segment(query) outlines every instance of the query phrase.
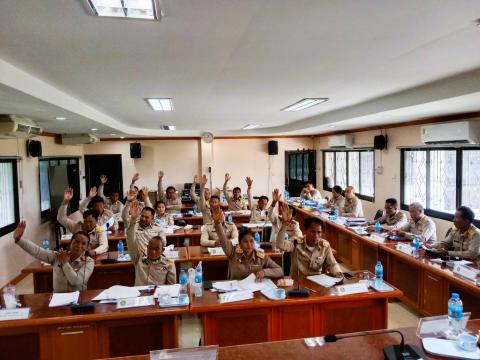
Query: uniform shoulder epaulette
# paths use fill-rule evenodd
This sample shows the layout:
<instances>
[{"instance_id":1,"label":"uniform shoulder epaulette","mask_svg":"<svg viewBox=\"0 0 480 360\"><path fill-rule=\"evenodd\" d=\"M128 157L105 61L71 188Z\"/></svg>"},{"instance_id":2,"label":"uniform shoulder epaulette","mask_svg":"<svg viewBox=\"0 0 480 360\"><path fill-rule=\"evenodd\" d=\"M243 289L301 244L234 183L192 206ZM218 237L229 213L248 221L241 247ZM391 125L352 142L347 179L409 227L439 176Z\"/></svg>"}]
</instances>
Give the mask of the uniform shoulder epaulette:
<instances>
[{"instance_id":1,"label":"uniform shoulder epaulette","mask_svg":"<svg viewBox=\"0 0 480 360\"><path fill-rule=\"evenodd\" d=\"M330 243L326 240L323 239L319 242L321 243L323 247L330 247Z\"/></svg>"},{"instance_id":2,"label":"uniform shoulder epaulette","mask_svg":"<svg viewBox=\"0 0 480 360\"><path fill-rule=\"evenodd\" d=\"M470 227L468 231L468 235L472 236L476 234L478 230L472 227Z\"/></svg>"},{"instance_id":3,"label":"uniform shoulder epaulette","mask_svg":"<svg viewBox=\"0 0 480 360\"><path fill-rule=\"evenodd\" d=\"M243 251L240 247L236 247L235 249L235 253L238 254L242 254L243 252Z\"/></svg>"},{"instance_id":4,"label":"uniform shoulder epaulette","mask_svg":"<svg viewBox=\"0 0 480 360\"><path fill-rule=\"evenodd\" d=\"M300 244L304 242L303 239L304 238L298 238L297 237L296 242Z\"/></svg>"},{"instance_id":5,"label":"uniform shoulder epaulette","mask_svg":"<svg viewBox=\"0 0 480 360\"><path fill-rule=\"evenodd\" d=\"M263 259L265 258L265 254L264 252L256 251L256 255L260 258Z\"/></svg>"}]
</instances>

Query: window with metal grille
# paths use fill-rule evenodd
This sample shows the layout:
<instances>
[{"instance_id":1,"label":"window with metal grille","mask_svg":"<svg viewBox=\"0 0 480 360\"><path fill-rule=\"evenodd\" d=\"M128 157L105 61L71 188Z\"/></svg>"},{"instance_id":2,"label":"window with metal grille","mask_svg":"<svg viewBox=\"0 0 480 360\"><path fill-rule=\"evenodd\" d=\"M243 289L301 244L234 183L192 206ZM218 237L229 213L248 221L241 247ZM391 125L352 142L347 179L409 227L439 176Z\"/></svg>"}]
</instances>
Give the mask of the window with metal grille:
<instances>
[{"instance_id":1,"label":"window with metal grille","mask_svg":"<svg viewBox=\"0 0 480 360\"><path fill-rule=\"evenodd\" d=\"M18 188L17 160L13 159L0 159L0 236L4 235L14 230L19 221L19 211Z\"/></svg>"}]
</instances>

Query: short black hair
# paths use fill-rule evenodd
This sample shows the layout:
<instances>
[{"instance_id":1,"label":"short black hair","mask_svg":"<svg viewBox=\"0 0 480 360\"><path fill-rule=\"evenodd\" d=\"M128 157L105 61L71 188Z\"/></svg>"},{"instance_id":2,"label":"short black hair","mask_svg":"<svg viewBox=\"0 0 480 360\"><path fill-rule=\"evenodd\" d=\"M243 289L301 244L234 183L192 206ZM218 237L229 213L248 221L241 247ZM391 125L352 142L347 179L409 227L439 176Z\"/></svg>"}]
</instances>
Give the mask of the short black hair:
<instances>
[{"instance_id":1,"label":"short black hair","mask_svg":"<svg viewBox=\"0 0 480 360\"><path fill-rule=\"evenodd\" d=\"M336 193L341 194L342 194L343 190L341 186L337 185L336 185L331 189L334 190Z\"/></svg>"},{"instance_id":2,"label":"short black hair","mask_svg":"<svg viewBox=\"0 0 480 360\"><path fill-rule=\"evenodd\" d=\"M111 190L110 195L114 194L112 193L116 193L120 194L120 191L117 189L115 188Z\"/></svg>"},{"instance_id":3,"label":"short black hair","mask_svg":"<svg viewBox=\"0 0 480 360\"><path fill-rule=\"evenodd\" d=\"M176 191L175 187L171 186L168 186L166 190L166 192L167 192L172 189L176 192Z\"/></svg>"},{"instance_id":4,"label":"short black hair","mask_svg":"<svg viewBox=\"0 0 480 360\"><path fill-rule=\"evenodd\" d=\"M475 214L472 209L466 206L459 206L461 207L457 208L457 212L459 212L461 217L466 220L467 220L471 223L473 222L475 218Z\"/></svg>"},{"instance_id":5,"label":"short black hair","mask_svg":"<svg viewBox=\"0 0 480 360\"><path fill-rule=\"evenodd\" d=\"M309 217L304 220L304 228L308 230L313 223L320 225L323 231L323 222L319 219L315 217Z\"/></svg>"},{"instance_id":6,"label":"short black hair","mask_svg":"<svg viewBox=\"0 0 480 360\"><path fill-rule=\"evenodd\" d=\"M90 201L88 205L88 208L90 208L94 206L95 204L100 203L105 203L104 199L100 196L99 195L95 195Z\"/></svg>"},{"instance_id":7,"label":"short black hair","mask_svg":"<svg viewBox=\"0 0 480 360\"><path fill-rule=\"evenodd\" d=\"M254 236L252 232L249 228L243 228L240 232L238 237L239 243L240 243L243 238L248 235L252 236L252 237Z\"/></svg>"},{"instance_id":8,"label":"short black hair","mask_svg":"<svg viewBox=\"0 0 480 360\"><path fill-rule=\"evenodd\" d=\"M83 213L83 217L84 219L90 216L94 217L97 221L99 215L96 210L92 209L89 209L87 210Z\"/></svg>"},{"instance_id":9,"label":"short black hair","mask_svg":"<svg viewBox=\"0 0 480 360\"><path fill-rule=\"evenodd\" d=\"M87 239L87 243L88 245L90 241L90 237L88 233L87 232L82 230L83 231L78 231L73 234L71 238L72 239L71 242L76 236L80 235L81 236L85 236Z\"/></svg>"},{"instance_id":10,"label":"short black hair","mask_svg":"<svg viewBox=\"0 0 480 360\"><path fill-rule=\"evenodd\" d=\"M218 199L220 202L220 200L219 196L215 195L213 195L209 198L212 199Z\"/></svg>"},{"instance_id":11,"label":"short black hair","mask_svg":"<svg viewBox=\"0 0 480 360\"><path fill-rule=\"evenodd\" d=\"M158 236L154 236L149 240L148 244L149 243L153 241L159 241L161 245L162 249L163 249L164 246L162 237L161 237L157 235Z\"/></svg>"},{"instance_id":12,"label":"short black hair","mask_svg":"<svg viewBox=\"0 0 480 360\"><path fill-rule=\"evenodd\" d=\"M159 204L164 204L166 207L165 201L161 200L157 200L159 201L156 201L154 205L154 209L155 209L157 208Z\"/></svg>"},{"instance_id":13,"label":"short black hair","mask_svg":"<svg viewBox=\"0 0 480 360\"><path fill-rule=\"evenodd\" d=\"M232 191L235 192L237 190L241 191L240 187L234 187Z\"/></svg>"},{"instance_id":14,"label":"short black hair","mask_svg":"<svg viewBox=\"0 0 480 360\"><path fill-rule=\"evenodd\" d=\"M264 200L265 199L268 203L269 199L267 196L266 196L263 195L259 197L259 201Z\"/></svg>"},{"instance_id":15,"label":"short black hair","mask_svg":"<svg viewBox=\"0 0 480 360\"><path fill-rule=\"evenodd\" d=\"M398 201L394 198L387 198L385 201L386 204L389 204L396 209L398 208Z\"/></svg>"},{"instance_id":16,"label":"short black hair","mask_svg":"<svg viewBox=\"0 0 480 360\"><path fill-rule=\"evenodd\" d=\"M155 214L155 210L153 208L149 207L145 207L141 210L144 211L146 210L150 212L153 217Z\"/></svg>"},{"instance_id":17,"label":"short black hair","mask_svg":"<svg viewBox=\"0 0 480 360\"><path fill-rule=\"evenodd\" d=\"M305 181L305 186L308 185L312 185L313 186L314 185L312 181L307 181L306 183Z\"/></svg>"}]
</instances>

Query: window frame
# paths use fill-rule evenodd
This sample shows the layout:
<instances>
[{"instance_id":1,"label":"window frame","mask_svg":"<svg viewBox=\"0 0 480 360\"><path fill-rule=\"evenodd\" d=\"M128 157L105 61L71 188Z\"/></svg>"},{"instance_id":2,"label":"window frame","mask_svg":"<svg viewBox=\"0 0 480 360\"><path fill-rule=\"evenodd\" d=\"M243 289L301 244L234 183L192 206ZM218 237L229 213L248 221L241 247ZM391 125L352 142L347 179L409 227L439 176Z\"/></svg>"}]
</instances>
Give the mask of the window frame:
<instances>
[{"instance_id":1,"label":"window frame","mask_svg":"<svg viewBox=\"0 0 480 360\"><path fill-rule=\"evenodd\" d=\"M463 167L463 151L474 150L480 151L480 146L476 146L465 146L461 147L457 146L441 146L419 147L409 147L401 148L400 165L400 205L402 210L408 211L409 204L405 204L405 183L404 179L405 173L405 151L426 151L426 183L425 190L426 202L424 212L428 216L453 222L454 214L444 212L428 208L430 192L430 151L456 151L456 161L455 172L456 170L455 209L462 205L462 189ZM480 219L475 219L473 223L476 227L480 226Z\"/></svg>"},{"instance_id":2,"label":"window frame","mask_svg":"<svg viewBox=\"0 0 480 360\"><path fill-rule=\"evenodd\" d=\"M13 172L13 179L14 189L13 187L14 195L14 207L15 219L13 223L4 226L0 228L0 236L3 236L15 230L20 220L19 196L19 192L18 165L18 160L20 159L14 158L0 158L0 163L11 163Z\"/></svg>"},{"instance_id":3,"label":"window frame","mask_svg":"<svg viewBox=\"0 0 480 360\"><path fill-rule=\"evenodd\" d=\"M365 195L360 193L360 189L354 189L357 191L356 194L358 198L371 202L375 202L375 195L376 191L375 186L375 150L372 148L364 148L360 149L328 149L322 150L323 174L325 180L325 168L326 164L325 161L326 153L333 153L342 152L346 153L346 177L347 187L350 182L349 175L349 159L348 152L359 152L358 161L358 176L360 187L362 183L362 177L361 173L362 169L361 162L361 152L371 152L373 156L373 165L372 169L373 181L373 196ZM334 185L336 185L336 154L334 154L333 159L333 165ZM324 179L323 184L323 191L331 191L333 188L329 188L327 183Z\"/></svg>"}]
</instances>

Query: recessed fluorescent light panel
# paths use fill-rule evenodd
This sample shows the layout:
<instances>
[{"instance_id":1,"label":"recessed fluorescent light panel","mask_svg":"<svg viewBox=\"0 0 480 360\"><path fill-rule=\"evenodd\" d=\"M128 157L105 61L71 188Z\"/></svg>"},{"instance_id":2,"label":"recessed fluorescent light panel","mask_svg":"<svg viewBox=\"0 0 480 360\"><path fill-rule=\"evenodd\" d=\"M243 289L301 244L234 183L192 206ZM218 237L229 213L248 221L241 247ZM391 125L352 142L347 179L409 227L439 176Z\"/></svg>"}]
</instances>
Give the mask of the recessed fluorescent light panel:
<instances>
[{"instance_id":1,"label":"recessed fluorescent light panel","mask_svg":"<svg viewBox=\"0 0 480 360\"><path fill-rule=\"evenodd\" d=\"M282 109L282 111L300 111L312 107L329 100L329 98L305 98L293 104Z\"/></svg>"},{"instance_id":2,"label":"recessed fluorescent light panel","mask_svg":"<svg viewBox=\"0 0 480 360\"><path fill-rule=\"evenodd\" d=\"M168 98L147 98L146 100L147 102L154 111L173 111L173 103L172 99Z\"/></svg>"},{"instance_id":3,"label":"recessed fluorescent light panel","mask_svg":"<svg viewBox=\"0 0 480 360\"><path fill-rule=\"evenodd\" d=\"M64 117L57 117L54 119L61 121L63 121L67 119Z\"/></svg>"},{"instance_id":4,"label":"recessed fluorescent light panel","mask_svg":"<svg viewBox=\"0 0 480 360\"><path fill-rule=\"evenodd\" d=\"M176 129L177 128L173 125L163 125L160 127L163 131L164 130L172 131Z\"/></svg>"},{"instance_id":5,"label":"recessed fluorescent light panel","mask_svg":"<svg viewBox=\"0 0 480 360\"><path fill-rule=\"evenodd\" d=\"M246 125L243 127L242 126L242 130L249 130L254 129L260 126L257 124L248 124Z\"/></svg>"},{"instance_id":6,"label":"recessed fluorescent light panel","mask_svg":"<svg viewBox=\"0 0 480 360\"><path fill-rule=\"evenodd\" d=\"M138 19L159 20L161 17L160 9L156 0L86 0L93 14L97 16L104 17L134 18Z\"/></svg>"}]
</instances>

